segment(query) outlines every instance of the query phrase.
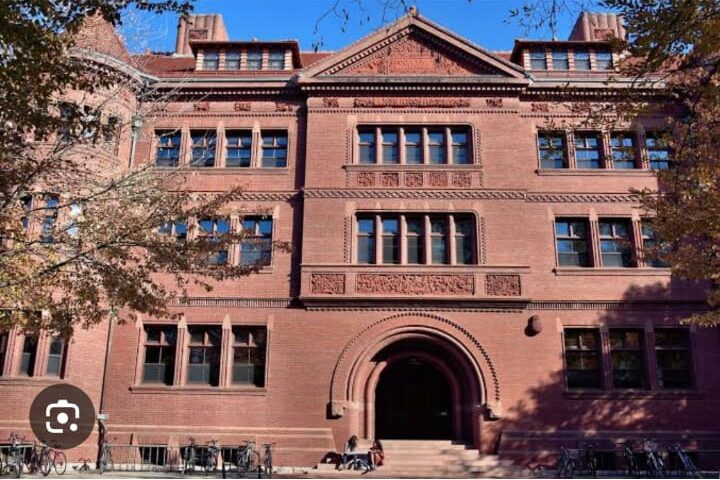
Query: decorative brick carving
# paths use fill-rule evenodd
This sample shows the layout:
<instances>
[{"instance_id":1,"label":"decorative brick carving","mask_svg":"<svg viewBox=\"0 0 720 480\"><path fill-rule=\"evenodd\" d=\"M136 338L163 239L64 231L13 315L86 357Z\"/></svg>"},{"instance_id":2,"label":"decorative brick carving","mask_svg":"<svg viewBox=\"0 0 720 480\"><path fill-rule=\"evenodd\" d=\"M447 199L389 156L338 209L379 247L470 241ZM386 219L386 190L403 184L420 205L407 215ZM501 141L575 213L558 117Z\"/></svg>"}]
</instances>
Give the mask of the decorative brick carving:
<instances>
[{"instance_id":1,"label":"decorative brick carving","mask_svg":"<svg viewBox=\"0 0 720 480\"><path fill-rule=\"evenodd\" d=\"M209 111L210 107L209 102L198 102L193 105L195 111Z\"/></svg>"},{"instance_id":2,"label":"decorative brick carving","mask_svg":"<svg viewBox=\"0 0 720 480\"><path fill-rule=\"evenodd\" d=\"M339 102L337 98L325 97L324 97L322 101L323 102L323 106L329 108L338 108L339 106Z\"/></svg>"},{"instance_id":3,"label":"decorative brick carving","mask_svg":"<svg viewBox=\"0 0 720 480\"><path fill-rule=\"evenodd\" d=\"M490 296L521 296L521 280L519 275L493 275L486 275L486 294Z\"/></svg>"},{"instance_id":4,"label":"decorative brick carving","mask_svg":"<svg viewBox=\"0 0 720 480\"><path fill-rule=\"evenodd\" d=\"M455 187L467 188L471 187L472 183L472 177L470 173L466 172L460 173L454 173L452 176L452 185Z\"/></svg>"},{"instance_id":5,"label":"decorative brick carving","mask_svg":"<svg viewBox=\"0 0 720 480\"><path fill-rule=\"evenodd\" d=\"M359 172L357 180L358 186L371 187L375 185L375 173L371 172Z\"/></svg>"},{"instance_id":6,"label":"decorative brick carving","mask_svg":"<svg viewBox=\"0 0 720 480\"><path fill-rule=\"evenodd\" d=\"M412 295L422 294L437 295L472 295L474 291L474 280L472 275L436 275L414 274L358 274L356 278L356 292L367 294L389 294Z\"/></svg>"},{"instance_id":7,"label":"decorative brick carving","mask_svg":"<svg viewBox=\"0 0 720 480\"><path fill-rule=\"evenodd\" d=\"M275 109L276 111L285 112L292 112L294 109L292 104L284 102L275 102Z\"/></svg>"},{"instance_id":8,"label":"decorative brick carving","mask_svg":"<svg viewBox=\"0 0 720 480\"><path fill-rule=\"evenodd\" d=\"M345 278L344 274L311 274L311 292L317 294L345 294Z\"/></svg>"},{"instance_id":9,"label":"decorative brick carving","mask_svg":"<svg viewBox=\"0 0 720 480\"><path fill-rule=\"evenodd\" d=\"M423 173L419 172L407 172L404 177L405 181L405 187L423 187Z\"/></svg>"},{"instance_id":10,"label":"decorative brick carving","mask_svg":"<svg viewBox=\"0 0 720 480\"><path fill-rule=\"evenodd\" d=\"M399 173L394 173L385 172L381 174L381 186L386 187L399 187Z\"/></svg>"},{"instance_id":11,"label":"decorative brick carving","mask_svg":"<svg viewBox=\"0 0 720 480\"><path fill-rule=\"evenodd\" d=\"M549 105L546 103L542 103L535 102L531 103L531 111L534 112L549 112Z\"/></svg>"},{"instance_id":12,"label":"decorative brick carving","mask_svg":"<svg viewBox=\"0 0 720 480\"><path fill-rule=\"evenodd\" d=\"M444 187L448 185L448 176L446 172L431 172L429 175L429 185L432 187Z\"/></svg>"},{"instance_id":13,"label":"decorative brick carving","mask_svg":"<svg viewBox=\"0 0 720 480\"><path fill-rule=\"evenodd\" d=\"M434 98L412 97L403 97L395 98L391 97L389 98L356 98L354 101L354 107L359 108L449 108L470 107L470 101L466 98Z\"/></svg>"},{"instance_id":14,"label":"decorative brick carving","mask_svg":"<svg viewBox=\"0 0 720 480\"><path fill-rule=\"evenodd\" d=\"M486 101L486 105L491 108L502 108L503 106L503 99L501 98L487 98Z\"/></svg>"},{"instance_id":15,"label":"decorative brick carving","mask_svg":"<svg viewBox=\"0 0 720 480\"><path fill-rule=\"evenodd\" d=\"M250 111L251 109L251 103L249 102L235 102L234 105L234 110L237 111Z\"/></svg>"}]
</instances>

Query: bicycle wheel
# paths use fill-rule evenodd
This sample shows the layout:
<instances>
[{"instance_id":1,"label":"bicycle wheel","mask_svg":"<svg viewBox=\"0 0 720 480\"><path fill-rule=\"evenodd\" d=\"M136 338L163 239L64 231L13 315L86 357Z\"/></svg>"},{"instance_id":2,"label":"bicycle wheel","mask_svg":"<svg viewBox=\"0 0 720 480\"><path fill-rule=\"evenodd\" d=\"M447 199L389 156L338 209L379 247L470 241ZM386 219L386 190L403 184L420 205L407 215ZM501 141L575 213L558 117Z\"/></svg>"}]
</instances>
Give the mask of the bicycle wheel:
<instances>
[{"instance_id":1,"label":"bicycle wheel","mask_svg":"<svg viewBox=\"0 0 720 480\"><path fill-rule=\"evenodd\" d=\"M264 462L264 473L267 478L271 478L272 474L272 457L271 453L267 453Z\"/></svg>"},{"instance_id":2,"label":"bicycle wheel","mask_svg":"<svg viewBox=\"0 0 720 480\"><path fill-rule=\"evenodd\" d=\"M67 462L66 455L61 451L55 451L52 460L52 464L55 471L57 475L63 475L66 471L67 466Z\"/></svg>"},{"instance_id":3,"label":"bicycle wheel","mask_svg":"<svg viewBox=\"0 0 720 480\"><path fill-rule=\"evenodd\" d=\"M212 454L209 453L203 463L203 467L206 474L215 470L217 466L217 462L216 457Z\"/></svg>"},{"instance_id":4,"label":"bicycle wheel","mask_svg":"<svg viewBox=\"0 0 720 480\"><path fill-rule=\"evenodd\" d=\"M20 478L23 470L22 462L17 451L16 453L11 453L8 459L8 466L10 471L16 478Z\"/></svg>"},{"instance_id":5,"label":"bicycle wheel","mask_svg":"<svg viewBox=\"0 0 720 480\"><path fill-rule=\"evenodd\" d=\"M112 471L114 467L111 453L109 449L105 449L99 465L101 474L108 471Z\"/></svg>"},{"instance_id":6,"label":"bicycle wheel","mask_svg":"<svg viewBox=\"0 0 720 480\"><path fill-rule=\"evenodd\" d=\"M246 465L246 473L256 473L261 474L261 464L262 466L260 455L258 451L253 451L248 454Z\"/></svg>"},{"instance_id":7,"label":"bicycle wheel","mask_svg":"<svg viewBox=\"0 0 720 480\"><path fill-rule=\"evenodd\" d=\"M40 473L44 476L48 476L52 468L53 461L50 452L42 452L38 457L36 461L39 468Z\"/></svg>"}]
</instances>

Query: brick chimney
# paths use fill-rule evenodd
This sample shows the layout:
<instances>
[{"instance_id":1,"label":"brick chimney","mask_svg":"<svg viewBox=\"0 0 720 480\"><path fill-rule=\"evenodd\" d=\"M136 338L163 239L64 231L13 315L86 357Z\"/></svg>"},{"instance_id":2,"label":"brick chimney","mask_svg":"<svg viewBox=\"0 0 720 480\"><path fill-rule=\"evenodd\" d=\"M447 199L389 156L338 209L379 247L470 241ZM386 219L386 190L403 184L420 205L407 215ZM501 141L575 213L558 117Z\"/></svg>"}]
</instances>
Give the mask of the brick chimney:
<instances>
[{"instance_id":1,"label":"brick chimney","mask_svg":"<svg viewBox=\"0 0 720 480\"><path fill-rule=\"evenodd\" d=\"M611 38L615 38L626 39L626 32L623 25L622 17L612 13L598 13L582 12L578 18L568 40L585 41L590 41L607 40Z\"/></svg>"},{"instance_id":2,"label":"brick chimney","mask_svg":"<svg viewBox=\"0 0 720 480\"><path fill-rule=\"evenodd\" d=\"M175 54L184 56L192 54L189 44L190 40L201 40L228 41L228 36L227 31L221 14L192 14L186 18L180 18L178 26L178 32L176 41Z\"/></svg>"}]
</instances>

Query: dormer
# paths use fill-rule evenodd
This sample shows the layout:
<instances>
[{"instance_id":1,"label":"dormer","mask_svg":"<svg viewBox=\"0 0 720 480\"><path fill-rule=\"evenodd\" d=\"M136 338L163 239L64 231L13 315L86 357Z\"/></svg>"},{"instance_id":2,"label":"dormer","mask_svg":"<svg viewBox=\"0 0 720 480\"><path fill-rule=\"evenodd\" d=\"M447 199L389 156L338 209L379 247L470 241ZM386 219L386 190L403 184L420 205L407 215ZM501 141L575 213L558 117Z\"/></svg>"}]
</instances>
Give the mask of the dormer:
<instances>
[{"instance_id":1,"label":"dormer","mask_svg":"<svg viewBox=\"0 0 720 480\"><path fill-rule=\"evenodd\" d=\"M290 71L302 67L298 43L294 41L227 41L221 42L200 40L198 41L190 41L190 48L196 60L196 71L200 72L217 71L230 72L281 71Z\"/></svg>"}]
</instances>

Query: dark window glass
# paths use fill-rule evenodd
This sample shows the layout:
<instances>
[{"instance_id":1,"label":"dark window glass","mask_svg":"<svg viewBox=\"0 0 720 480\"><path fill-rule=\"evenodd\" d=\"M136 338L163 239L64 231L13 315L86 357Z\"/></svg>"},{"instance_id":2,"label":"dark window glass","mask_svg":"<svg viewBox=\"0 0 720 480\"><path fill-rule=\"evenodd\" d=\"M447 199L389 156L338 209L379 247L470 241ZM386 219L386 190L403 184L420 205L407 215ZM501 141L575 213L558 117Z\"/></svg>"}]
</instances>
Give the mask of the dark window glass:
<instances>
[{"instance_id":1,"label":"dark window glass","mask_svg":"<svg viewBox=\"0 0 720 480\"><path fill-rule=\"evenodd\" d=\"M670 153L670 149L666 138L661 133L655 132L648 132L645 143L650 168L654 170L665 170L669 169L671 164Z\"/></svg>"},{"instance_id":2,"label":"dark window glass","mask_svg":"<svg viewBox=\"0 0 720 480\"><path fill-rule=\"evenodd\" d=\"M204 384L215 386L219 385L219 373L220 355L222 332L221 327L217 326L191 326L187 328L190 335L190 342L188 359L187 382L191 384Z\"/></svg>"},{"instance_id":3,"label":"dark window glass","mask_svg":"<svg viewBox=\"0 0 720 480\"><path fill-rule=\"evenodd\" d=\"M575 69L578 70L583 70L583 71L592 69L591 68L590 55L588 51L582 50L576 50L574 53Z\"/></svg>"},{"instance_id":4,"label":"dark window glass","mask_svg":"<svg viewBox=\"0 0 720 480\"><path fill-rule=\"evenodd\" d=\"M407 233L407 260L409 264L421 264L425 263L425 257L424 253L425 249L424 228L424 217L406 217Z\"/></svg>"},{"instance_id":5,"label":"dark window glass","mask_svg":"<svg viewBox=\"0 0 720 480\"><path fill-rule=\"evenodd\" d=\"M399 220L396 218L382 218L382 239L383 263L390 264L395 264L400 263L400 235Z\"/></svg>"},{"instance_id":6,"label":"dark window glass","mask_svg":"<svg viewBox=\"0 0 720 480\"><path fill-rule=\"evenodd\" d=\"M205 51L204 53L202 67L203 65L203 70L218 70L219 66L219 53L217 52Z\"/></svg>"},{"instance_id":7,"label":"dark window glass","mask_svg":"<svg viewBox=\"0 0 720 480\"><path fill-rule=\"evenodd\" d=\"M609 51L604 50L600 50L595 52L596 64L596 68L599 70L610 70L613 68L612 53Z\"/></svg>"},{"instance_id":8,"label":"dark window glass","mask_svg":"<svg viewBox=\"0 0 720 480\"><path fill-rule=\"evenodd\" d=\"M554 70L569 70L569 61L568 52L565 50L552 50L552 64Z\"/></svg>"},{"instance_id":9,"label":"dark window glass","mask_svg":"<svg viewBox=\"0 0 720 480\"><path fill-rule=\"evenodd\" d=\"M226 167L251 167L252 142L252 132L249 130L243 130L239 131L235 130L226 132L227 145L226 148Z\"/></svg>"},{"instance_id":10,"label":"dark window glass","mask_svg":"<svg viewBox=\"0 0 720 480\"><path fill-rule=\"evenodd\" d=\"M376 164L376 134L374 129L369 130L363 130L359 132L359 164Z\"/></svg>"},{"instance_id":11,"label":"dark window glass","mask_svg":"<svg viewBox=\"0 0 720 480\"><path fill-rule=\"evenodd\" d=\"M531 49L529 54L530 56L530 68L536 70L547 70L547 62L545 49Z\"/></svg>"},{"instance_id":12,"label":"dark window glass","mask_svg":"<svg viewBox=\"0 0 720 480\"><path fill-rule=\"evenodd\" d=\"M247 66L248 70L262 70L262 51L258 49L252 49L248 51Z\"/></svg>"},{"instance_id":13,"label":"dark window glass","mask_svg":"<svg viewBox=\"0 0 720 480\"><path fill-rule=\"evenodd\" d=\"M540 168L557 169L568 168L566 141L565 133L560 132L540 132L538 135L538 142L540 162Z\"/></svg>"},{"instance_id":14,"label":"dark window glass","mask_svg":"<svg viewBox=\"0 0 720 480\"><path fill-rule=\"evenodd\" d=\"M187 223L183 220L177 220L173 222L168 222L162 225L159 229L159 233L162 235L171 235L175 237L177 243L184 243L187 239Z\"/></svg>"},{"instance_id":15,"label":"dark window glass","mask_svg":"<svg viewBox=\"0 0 720 480\"><path fill-rule=\"evenodd\" d=\"M664 268L669 267L669 263L661 258L663 255L668 253L668 247L663 244L659 244L655 233L649 220L644 220L641 226L643 243L643 253L645 258L645 262L648 266L658 268Z\"/></svg>"},{"instance_id":16,"label":"dark window glass","mask_svg":"<svg viewBox=\"0 0 720 480\"><path fill-rule=\"evenodd\" d=\"M382 130L381 134L382 136L382 164L398 164L400 160L399 157L399 144L397 131L393 130Z\"/></svg>"},{"instance_id":17,"label":"dark window glass","mask_svg":"<svg viewBox=\"0 0 720 480\"><path fill-rule=\"evenodd\" d=\"M242 227L245 235L241 242L241 264L247 266L254 265L265 266L270 265L272 257L272 237L273 223L272 218L250 217L245 217L242 221Z\"/></svg>"},{"instance_id":18,"label":"dark window glass","mask_svg":"<svg viewBox=\"0 0 720 480\"><path fill-rule=\"evenodd\" d=\"M564 329L566 376L567 385L568 389L602 389L599 331L595 329L584 329Z\"/></svg>"},{"instance_id":19,"label":"dark window glass","mask_svg":"<svg viewBox=\"0 0 720 480\"><path fill-rule=\"evenodd\" d=\"M656 328L654 333L655 339L655 349L657 364L658 386L663 389L686 389L694 387L689 331L685 328Z\"/></svg>"},{"instance_id":20,"label":"dark window glass","mask_svg":"<svg viewBox=\"0 0 720 480\"><path fill-rule=\"evenodd\" d=\"M358 258L358 263L367 264L375 263L376 252L375 243L375 216L369 216L367 217L358 217L357 221L358 235L358 250L357 254Z\"/></svg>"},{"instance_id":21,"label":"dark window glass","mask_svg":"<svg viewBox=\"0 0 720 480\"><path fill-rule=\"evenodd\" d=\"M423 164L422 132L416 130L405 130L405 142L406 164Z\"/></svg>"},{"instance_id":22,"label":"dark window glass","mask_svg":"<svg viewBox=\"0 0 720 480\"><path fill-rule=\"evenodd\" d=\"M1 377L5 366L6 360L8 356L8 352L9 332L2 332L0 335L0 375Z\"/></svg>"},{"instance_id":23,"label":"dark window glass","mask_svg":"<svg viewBox=\"0 0 720 480\"><path fill-rule=\"evenodd\" d=\"M156 154L156 166L163 167L177 167L180 162L181 132L178 130L171 131L165 130L156 130L155 134L157 143Z\"/></svg>"},{"instance_id":24,"label":"dark window glass","mask_svg":"<svg viewBox=\"0 0 720 480\"><path fill-rule=\"evenodd\" d=\"M468 138L468 134L466 130L460 130L452 129L451 133L453 164L462 165L471 163L470 160Z\"/></svg>"},{"instance_id":25,"label":"dark window glass","mask_svg":"<svg viewBox=\"0 0 720 480\"><path fill-rule=\"evenodd\" d=\"M285 52L281 50L271 50L269 53L269 63L268 68L271 70L285 70Z\"/></svg>"},{"instance_id":26,"label":"dark window glass","mask_svg":"<svg viewBox=\"0 0 720 480\"><path fill-rule=\"evenodd\" d=\"M214 219L206 218L198 221L199 231L199 235L206 238L211 242L223 242L223 236L227 235L230 231L230 220L227 218L218 218ZM216 265L227 264L229 257L228 246L224 244L209 256L208 263L211 265Z\"/></svg>"},{"instance_id":27,"label":"dark window glass","mask_svg":"<svg viewBox=\"0 0 720 480\"><path fill-rule=\"evenodd\" d=\"M455 237L456 259L456 264L474 264L474 222L472 218L464 218L461 216L457 215L454 216L455 224Z\"/></svg>"},{"instance_id":28,"label":"dark window glass","mask_svg":"<svg viewBox=\"0 0 720 480\"><path fill-rule=\"evenodd\" d=\"M62 376L64 368L65 348L66 347L65 340L59 336L53 336L50 340L46 371L46 375L51 376Z\"/></svg>"},{"instance_id":29,"label":"dark window glass","mask_svg":"<svg viewBox=\"0 0 720 480\"><path fill-rule=\"evenodd\" d=\"M431 230L430 234L431 240L431 263L436 264L445 264L449 263L448 246L448 232L447 217L430 217Z\"/></svg>"},{"instance_id":30,"label":"dark window glass","mask_svg":"<svg viewBox=\"0 0 720 480\"><path fill-rule=\"evenodd\" d=\"M55 240L53 236L58 215L59 201L57 197L50 196L45 198L44 203L44 207L42 215L42 222L41 226L40 239L42 243L51 243Z\"/></svg>"},{"instance_id":31,"label":"dark window glass","mask_svg":"<svg viewBox=\"0 0 720 480\"><path fill-rule=\"evenodd\" d=\"M602 142L600 134L596 133L575 132L575 149L577 168L584 169L599 169L602 165Z\"/></svg>"},{"instance_id":32,"label":"dark window glass","mask_svg":"<svg viewBox=\"0 0 720 480\"><path fill-rule=\"evenodd\" d=\"M163 383L167 385L172 385L174 376L177 338L177 328L174 326L149 326L144 326L145 336L145 356L143 372L143 383Z\"/></svg>"},{"instance_id":33,"label":"dark window glass","mask_svg":"<svg viewBox=\"0 0 720 480\"><path fill-rule=\"evenodd\" d=\"M241 53L238 51L227 51L225 57L225 70L239 70L241 66Z\"/></svg>"},{"instance_id":34,"label":"dark window glass","mask_svg":"<svg viewBox=\"0 0 720 480\"><path fill-rule=\"evenodd\" d=\"M24 195L20 200L24 214L21 220L22 225L24 230L28 230L30 222L30 213L32 209L33 199L32 201L32 196L28 195Z\"/></svg>"},{"instance_id":35,"label":"dark window glass","mask_svg":"<svg viewBox=\"0 0 720 480\"><path fill-rule=\"evenodd\" d=\"M599 221L600 241L600 248L603 266L620 267L628 267L632 266L632 244L630 238L631 227L628 219L602 219Z\"/></svg>"},{"instance_id":36,"label":"dark window glass","mask_svg":"<svg viewBox=\"0 0 720 480\"><path fill-rule=\"evenodd\" d=\"M267 329L264 327L239 327L237 326L232 328L234 340L233 345L233 359L232 384L253 385L257 387L264 387L265 383L266 353Z\"/></svg>"},{"instance_id":37,"label":"dark window glass","mask_svg":"<svg viewBox=\"0 0 720 480\"><path fill-rule=\"evenodd\" d=\"M283 168L287 166L287 153L288 137L286 132L262 132L262 167L267 168Z\"/></svg>"},{"instance_id":38,"label":"dark window glass","mask_svg":"<svg viewBox=\"0 0 720 480\"><path fill-rule=\"evenodd\" d=\"M590 267L590 258L588 250L588 220L575 218L558 218L555 223L556 246L558 255L558 265L563 266Z\"/></svg>"},{"instance_id":39,"label":"dark window glass","mask_svg":"<svg viewBox=\"0 0 720 480\"><path fill-rule=\"evenodd\" d=\"M38 341L37 337L28 335L24 338L20 369L20 375L33 376L34 372L37 353L37 345Z\"/></svg>"},{"instance_id":40,"label":"dark window glass","mask_svg":"<svg viewBox=\"0 0 720 480\"><path fill-rule=\"evenodd\" d=\"M216 143L216 132L213 130L206 130L204 131L192 131L191 134L192 143L191 152L191 160L190 165L194 167L212 167L215 165Z\"/></svg>"},{"instance_id":41,"label":"dark window glass","mask_svg":"<svg viewBox=\"0 0 720 480\"><path fill-rule=\"evenodd\" d=\"M643 339L644 331L641 329L609 329L609 335L613 381L614 388L619 389L642 389L647 387L646 380L644 353L644 343Z\"/></svg>"},{"instance_id":42,"label":"dark window glass","mask_svg":"<svg viewBox=\"0 0 720 480\"><path fill-rule=\"evenodd\" d=\"M611 134L610 143L613 159L613 165L615 169L633 169L637 167L636 154L636 148L633 135L629 132L616 132Z\"/></svg>"},{"instance_id":43,"label":"dark window glass","mask_svg":"<svg viewBox=\"0 0 720 480\"><path fill-rule=\"evenodd\" d=\"M443 164L447 163L446 154L445 132L441 130L430 130L428 133L428 139L429 161L430 164Z\"/></svg>"}]
</instances>

